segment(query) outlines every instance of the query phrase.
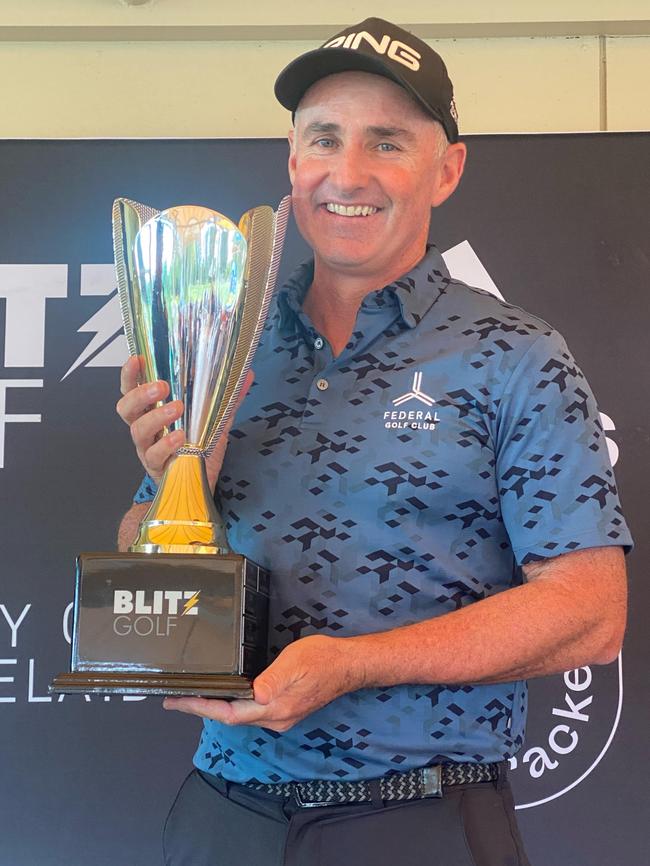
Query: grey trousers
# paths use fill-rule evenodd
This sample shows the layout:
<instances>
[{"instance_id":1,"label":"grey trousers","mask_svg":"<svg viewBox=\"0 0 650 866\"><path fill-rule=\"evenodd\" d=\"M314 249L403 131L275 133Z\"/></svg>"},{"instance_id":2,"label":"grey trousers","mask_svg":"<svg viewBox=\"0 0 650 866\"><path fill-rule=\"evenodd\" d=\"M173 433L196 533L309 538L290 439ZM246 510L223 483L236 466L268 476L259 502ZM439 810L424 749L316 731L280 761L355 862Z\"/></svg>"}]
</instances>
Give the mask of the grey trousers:
<instances>
[{"instance_id":1,"label":"grey trousers","mask_svg":"<svg viewBox=\"0 0 650 866\"><path fill-rule=\"evenodd\" d=\"M195 770L183 783L166 821L163 837L165 866L366 866L512 866L530 866L516 824L511 792L505 776L496 782L454 786L447 789L443 797L388 804L359 804L310 808L302 808L292 801L263 794Z\"/></svg>"}]
</instances>

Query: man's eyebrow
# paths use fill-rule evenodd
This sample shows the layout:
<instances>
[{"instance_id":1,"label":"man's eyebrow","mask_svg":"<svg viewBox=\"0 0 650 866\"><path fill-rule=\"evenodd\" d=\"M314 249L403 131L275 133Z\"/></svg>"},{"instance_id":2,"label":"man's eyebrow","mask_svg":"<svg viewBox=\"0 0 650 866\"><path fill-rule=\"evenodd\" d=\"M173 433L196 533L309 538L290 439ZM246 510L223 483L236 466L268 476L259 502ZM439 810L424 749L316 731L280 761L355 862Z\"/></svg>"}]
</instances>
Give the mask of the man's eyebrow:
<instances>
[{"instance_id":1,"label":"man's eyebrow","mask_svg":"<svg viewBox=\"0 0 650 866\"><path fill-rule=\"evenodd\" d=\"M416 137L413 132L404 128L393 126L373 126L366 127L367 132L379 138L399 138L409 141L414 141ZM303 133L303 137L309 137L315 134L341 134L341 126L335 122L315 121L306 126Z\"/></svg>"},{"instance_id":2,"label":"man's eyebrow","mask_svg":"<svg viewBox=\"0 0 650 866\"><path fill-rule=\"evenodd\" d=\"M401 138L410 141L415 140L416 136L410 131L404 128L397 127L372 126L368 127L368 131L380 138Z\"/></svg>"},{"instance_id":3,"label":"man's eyebrow","mask_svg":"<svg viewBox=\"0 0 650 866\"><path fill-rule=\"evenodd\" d=\"M314 121L306 126L303 134L305 137L320 133L324 134L331 133L339 133L341 129L338 124L331 122Z\"/></svg>"}]
</instances>

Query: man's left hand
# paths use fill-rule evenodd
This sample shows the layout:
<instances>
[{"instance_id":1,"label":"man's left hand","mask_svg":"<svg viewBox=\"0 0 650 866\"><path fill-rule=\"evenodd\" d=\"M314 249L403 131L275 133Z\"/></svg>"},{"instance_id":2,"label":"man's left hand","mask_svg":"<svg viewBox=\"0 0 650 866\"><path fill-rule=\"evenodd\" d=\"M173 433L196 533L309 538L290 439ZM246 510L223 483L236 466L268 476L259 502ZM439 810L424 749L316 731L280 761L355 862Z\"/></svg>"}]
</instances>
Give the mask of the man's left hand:
<instances>
[{"instance_id":1,"label":"man's left hand","mask_svg":"<svg viewBox=\"0 0 650 866\"><path fill-rule=\"evenodd\" d=\"M163 703L164 709L172 709L215 720L230 725L255 725L283 733L307 716L343 694L361 688L363 684L363 672L355 662L354 639L345 639L322 636L308 636L288 645L271 665L253 681L254 700L226 700L198 698L166 698Z\"/></svg>"}]
</instances>

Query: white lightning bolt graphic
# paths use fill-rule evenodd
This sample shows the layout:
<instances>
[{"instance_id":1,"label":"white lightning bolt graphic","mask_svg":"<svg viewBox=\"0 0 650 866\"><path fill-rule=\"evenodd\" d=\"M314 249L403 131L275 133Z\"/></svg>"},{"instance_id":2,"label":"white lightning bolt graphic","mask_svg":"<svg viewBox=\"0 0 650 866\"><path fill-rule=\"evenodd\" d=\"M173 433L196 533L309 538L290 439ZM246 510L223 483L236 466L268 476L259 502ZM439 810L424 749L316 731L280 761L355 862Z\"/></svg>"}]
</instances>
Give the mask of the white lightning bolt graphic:
<instances>
[{"instance_id":1,"label":"white lightning bolt graphic","mask_svg":"<svg viewBox=\"0 0 650 866\"><path fill-rule=\"evenodd\" d=\"M74 370L98 352L101 347L105 346L104 350L95 358L91 362L93 366L121 366L128 356L128 351L125 338L122 332L122 319L118 294L114 293L104 305L85 323L78 329L78 333L94 333L95 335L68 370L63 377L61 381L68 377Z\"/></svg>"},{"instance_id":2,"label":"white lightning bolt graphic","mask_svg":"<svg viewBox=\"0 0 650 866\"><path fill-rule=\"evenodd\" d=\"M452 277L473 286L484 290L503 300L503 296L489 274L468 240L465 240L441 254L449 270Z\"/></svg>"}]
</instances>

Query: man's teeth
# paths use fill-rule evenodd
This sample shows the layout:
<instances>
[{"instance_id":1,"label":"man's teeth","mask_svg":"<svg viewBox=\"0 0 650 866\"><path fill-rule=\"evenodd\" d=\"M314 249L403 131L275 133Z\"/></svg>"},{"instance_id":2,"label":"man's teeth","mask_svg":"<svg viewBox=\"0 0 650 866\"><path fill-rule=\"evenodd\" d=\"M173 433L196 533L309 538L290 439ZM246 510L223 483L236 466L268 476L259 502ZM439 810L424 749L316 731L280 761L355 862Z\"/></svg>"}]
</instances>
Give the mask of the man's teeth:
<instances>
[{"instance_id":1,"label":"man's teeth","mask_svg":"<svg viewBox=\"0 0 650 866\"><path fill-rule=\"evenodd\" d=\"M351 217L356 216L366 216L371 215L377 212L378 208L371 206L346 206L334 203L326 203L326 209L330 212L338 215Z\"/></svg>"}]
</instances>

